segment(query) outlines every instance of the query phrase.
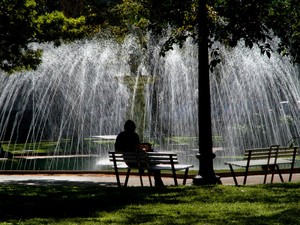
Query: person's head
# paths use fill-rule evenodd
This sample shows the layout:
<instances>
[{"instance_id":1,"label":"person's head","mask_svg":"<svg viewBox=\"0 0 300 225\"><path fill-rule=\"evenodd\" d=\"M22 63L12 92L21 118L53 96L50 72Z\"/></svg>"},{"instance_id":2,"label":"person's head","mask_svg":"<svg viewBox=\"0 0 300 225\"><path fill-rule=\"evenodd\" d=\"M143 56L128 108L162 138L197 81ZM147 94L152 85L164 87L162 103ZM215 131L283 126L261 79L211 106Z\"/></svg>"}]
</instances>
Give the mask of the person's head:
<instances>
[{"instance_id":1,"label":"person's head","mask_svg":"<svg viewBox=\"0 0 300 225\"><path fill-rule=\"evenodd\" d=\"M124 130L128 132L134 132L136 128L136 127L135 123L131 120L127 120L124 125Z\"/></svg>"}]
</instances>

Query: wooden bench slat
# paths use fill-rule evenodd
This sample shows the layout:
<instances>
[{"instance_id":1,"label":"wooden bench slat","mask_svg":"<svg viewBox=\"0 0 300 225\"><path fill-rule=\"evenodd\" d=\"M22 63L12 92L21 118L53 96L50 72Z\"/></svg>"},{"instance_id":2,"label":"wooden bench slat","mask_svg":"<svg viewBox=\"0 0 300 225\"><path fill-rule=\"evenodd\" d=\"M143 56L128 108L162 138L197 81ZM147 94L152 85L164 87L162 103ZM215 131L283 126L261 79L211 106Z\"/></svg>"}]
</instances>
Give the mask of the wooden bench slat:
<instances>
[{"instance_id":1,"label":"wooden bench slat","mask_svg":"<svg viewBox=\"0 0 300 225\"><path fill-rule=\"evenodd\" d=\"M267 159L261 159L259 160L254 160L250 161L250 165L248 166L263 166L267 165L268 161ZM248 161L246 160L241 160L243 161L238 161L226 162L225 164L229 165L230 164L234 166L242 167L246 167ZM285 160L287 159L278 158L276 164L288 164L292 163L292 160ZM270 165L274 165L275 158L271 158L269 164Z\"/></svg>"},{"instance_id":2,"label":"wooden bench slat","mask_svg":"<svg viewBox=\"0 0 300 225\"><path fill-rule=\"evenodd\" d=\"M154 160L148 160L149 165L158 164L170 164L170 160L162 160L156 159ZM179 161L175 160L177 161L173 161L173 163L174 165L179 164Z\"/></svg>"},{"instance_id":3,"label":"wooden bench slat","mask_svg":"<svg viewBox=\"0 0 300 225\"><path fill-rule=\"evenodd\" d=\"M172 166L170 165L160 164L156 164L158 165L154 165L149 168L151 170L172 170ZM192 165L188 165L180 164L176 164L178 165L174 165L174 169L177 170L183 170L187 168L191 168L194 166Z\"/></svg>"},{"instance_id":4,"label":"wooden bench slat","mask_svg":"<svg viewBox=\"0 0 300 225\"><path fill-rule=\"evenodd\" d=\"M285 156L291 156L293 153L293 151L281 151L279 150L277 154L274 150L274 152L263 152L265 153L259 152L251 152L251 157L266 157L270 155L272 156L273 155L278 154L283 156L287 155ZM245 153L244 156L244 158L247 158L249 154L250 153Z\"/></svg>"},{"instance_id":5,"label":"wooden bench slat","mask_svg":"<svg viewBox=\"0 0 300 225\"><path fill-rule=\"evenodd\" d=\"M163 156L176 156L177 158L177 153L173 152L147 152L148 157L149 156L153 156L157 155L160 156L158 155Z\"/></svg>"}]
</instances>

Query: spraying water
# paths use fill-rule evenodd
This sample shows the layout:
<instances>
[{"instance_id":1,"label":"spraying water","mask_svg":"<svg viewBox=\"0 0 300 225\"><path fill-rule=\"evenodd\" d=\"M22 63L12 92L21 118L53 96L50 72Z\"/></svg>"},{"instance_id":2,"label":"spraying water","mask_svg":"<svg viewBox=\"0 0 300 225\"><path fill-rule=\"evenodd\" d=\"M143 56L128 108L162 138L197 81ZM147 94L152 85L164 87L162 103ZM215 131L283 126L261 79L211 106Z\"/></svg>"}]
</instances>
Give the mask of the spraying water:
<instances>
[{"instance_id":1,"label":"spraying water","mask_svg":"<svg viewBox=\"0 0 300 225\"><path fill-rule=\"evenodd\" d=\"M288 58L283 58L273 54L270 59L264 55L261 55L259 49L249 50L241 45L229 51L222 51L226 60L226 64L221 66L217 71L212 82L212 101L213 103L212 110L214 114L214 127L215 133L222 135L224 147L227 149L227 155L240 154L246 148L263 147L267 147L273 144L285 145L290 144L292 140L299 138L299 110L300 103L299 68L291 65Z\"/></svg>"},{"instance_id":2,"label":"spraying water","mask_svg":"<svg viewBox=\"0 0 300 225\"><path fill-rule=\"evenodd\" d=\"M3 163L0 169L61 169L84 170L97 169L97 162L107 160L107 151L113 150L113 141L99 141L95 136L117 135L123 128L123 124L128 118L137 119L141 125L140 134L144 141L151 141L156 149L171 150L177 151L183 163L193 163L196 169L198 161L195 156L198 150L198 106L201 111L201 103L198 105L198 69L197 46L189 39L182 49L175 47L163 57L158 56L162 42L149 38L147 48L142 48L135 37L128 36L122 44L104 38L74 43L55 48L50 45L44 45L43 64L35 71L19 73L8 76L0 71L1 88L0 99L0 138L10 147L20 142L26 144L19 157L37 156L29 152L39 148L44 141L52 141L52 150L47 152L42 162L23 160L19 160L16 165ZM219 45L224 63L219 65L211 75L211 92L214 148L219 150L217 159L226 156L234 156L241 153L246 147L261 147L277 144L285 145L293 137L297 137L299 133L299 69L275 54L270 59L265 56L261 56L258 49L249 50L240 46L229 50ZM215 169L224 167L223 162L215 161ZM123 80L130 75L130 82ZM80 158L71 157L75 155Z\"/></svg>"}]
</instances>

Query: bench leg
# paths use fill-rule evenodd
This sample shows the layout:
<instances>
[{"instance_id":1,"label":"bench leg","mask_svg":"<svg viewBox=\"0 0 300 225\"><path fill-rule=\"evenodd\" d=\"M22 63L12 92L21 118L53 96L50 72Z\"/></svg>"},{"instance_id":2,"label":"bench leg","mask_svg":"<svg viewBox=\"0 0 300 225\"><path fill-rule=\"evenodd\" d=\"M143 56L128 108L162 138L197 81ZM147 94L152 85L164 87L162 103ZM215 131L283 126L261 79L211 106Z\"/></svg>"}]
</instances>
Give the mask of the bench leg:
<instances>
[{"instance_id":1,"label":"bench leg","mask_svg":"<svg viewBox=\"0 0 300 225\"><path fill-rule=\"evenodd\" d=\"M236 178L235 173L233 169L232 165L229 165L231 172L232 175L236 186L238 186L238 183Z\"/></svg>"},{"instance_id":2,"label":"bench leg","mask_svg":"<svg viewBox=\"0 0 300 225\"><path fill-rule=\"evenodd\" d=\"M273 184L274 177L275 171L275 165L272 165L270 168L272 172L271 180L271 184ZM277 168L277 165L276 166Z\"/></svg>"},{"instance_id":3,"label":"bench leg","mask_svg":"<svg viewBox=\"0 0 300 225\"><path fill-rule=\"evenodd\" d=\"M175 186L178 186L178 183L176 174L172 176L174 176L174 182Z\"/></svg>"},{"instance_id":4,"label":"bench leg","mask_svg":"<svg viewBox=\"0 0 300 225\"><path fill-rule=\"evenodd\" d=\"M294 168L294 164L293 163L290 170L289 179L288 181L290 182L292 179L293 172Z\"/></svg>"},{"instance_id":5,"label":"bench leg","mask_svg":"<svg viewBox=\"0 0 300 225\"><path fill-rule=\"evenodd\" d=\"M269 167L268 169L268 166L262 166L262 169L264 173L264 180L263 184L265 184L267 179L268 171Z\"/></svg>"},{"instance_id":6,"label":"bench leg","mask_svg":"<svg viewBox=\"0 0 300 225\"><path fill-rule=\"evenodd\" d=\"M116 170L115 174L116 174L117 183L118 187L121 187L120 176L119 178L119 174Z\"/></svg>"},{"instance_id":7,"label":"bench leg","mask_svg":"<svg viewBox=\"0 0 300 225\"><path fill-rule=\"evenodd\" d=\"M149 170L148 171L148 177L150 185L151 188L152 186L151 174Z\"/></svg>"},{"instance_id":8,"label":"bench leg","mask_svg":"<svg viewBox=\"0 0 300 225\"><path fill-rule=\"evenodd\" d=\"M280 178L281 182L284 182L281 171L280 172L279 165L276 165L276 168Z\"/></svg>"},{"instance_id":9,"label":"bench leg","mask_svg":"<svg viewBox=\"0 0 300 225\"><path fill-rule=\"evenodd\" d=\"M175 169L172 170L174 180L175 186L179 186L178 185L177 177Z\"/></svg>"},{"instance_id":10,"label":"bench leg","mask_svg":"<svg viewBox=\"0 0 300 225\"><path fill-rule=\"evenodd\" d=\"M127 187L128 182L130 173L131 172L131 168L128 168L127 171L126 177L124 185L124 187Z\"/></svg>"},{"instance_id":11,"label":"bench leg","mask_svg":"<svg viewBox=\"0 0 300 225\"><path fill-rule=\"evenodd\" d=\"M143 187L143 181L141 172L140 169L138 173L139 173L140 182L142 187Z\"/></svg>"},{"instance_id":12,"label":"bench leg","mask_svg":"<svg viewBox=\"0 0 300 225\"><path fill-rule=\"evenodd\" d=\"M187 177L189 169L190 168L186 168L184 175L183 184L184 186L186 183Z\"/></svg>"},{"instance_id":13,"label":"bench leg","mask_svg":"<svg viewBox=\"0 0 300 225\"><path fill-rule=\"evenodd\" d=\"M114 161L114 166L116 178L118 187L119 187L120 189L121 185L119 174L117 165L115 159Z\"/></svg>"},{"instance_id":14,"label":"bench leg","mask_svg":"<svg viewBox=\"0 0 300 225\"><path fill-rule=\"evenodd\" d=\"M249 168L247 165L244 178L243 185L247 185L246 184L247 179Z\"/></svg>"},{"instance_id":15,"label":"bench leg","mask_svg":"<svg viewBox=\"0 0 300 225\"><path fill-rule=\"evenodd\" d=\"M292 179L293 171L292 169L289 176L289 181L288 179L289 183Z\"/></svg>"}]
</instances>

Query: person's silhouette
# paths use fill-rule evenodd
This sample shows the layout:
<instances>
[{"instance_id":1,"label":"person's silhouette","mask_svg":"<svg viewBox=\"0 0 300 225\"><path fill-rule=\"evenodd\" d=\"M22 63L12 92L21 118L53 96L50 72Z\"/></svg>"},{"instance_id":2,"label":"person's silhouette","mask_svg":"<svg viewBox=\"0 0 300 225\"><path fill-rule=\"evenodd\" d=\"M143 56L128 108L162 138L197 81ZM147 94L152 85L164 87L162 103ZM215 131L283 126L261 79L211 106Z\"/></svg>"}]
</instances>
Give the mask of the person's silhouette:
<instances>
[{"instance_id":1,"label":"person's silhouette","mask_svg":"<svg viewBox=\"0 0 300 225\"><path fill-rule=\"evenodd\" d=\"M127 120L124 125L124 131L118 134L115 144L115 151L118 152L133 152L138 151L138 147L141 143L139 137L139 136L135 131L136 127L135 123L131 120ZM156 171L155 173L154 171L155 186L164 186L162 181L161 179L161 175L160 171ZM127 163L128 166L137 166L137 164L131 163Z\"/></svg>"},{"instance_id":2,"label":"person's silhouette","mask_svg":"<svg viewBox=\"0 0 300 225\"><path fill-rule=\"evenodd\" d=\"M136 127L135 123L131 120L127 120L125 123L124 127L124 131L118 134L117 139L116 137L115 148L116 152L132 152L136 151L137 145L141 144L140 143L140 140L138 135L135 131Z\"/></svg>"}]
</instances>

